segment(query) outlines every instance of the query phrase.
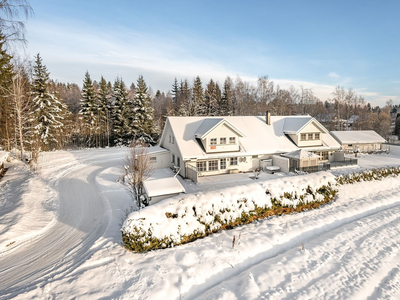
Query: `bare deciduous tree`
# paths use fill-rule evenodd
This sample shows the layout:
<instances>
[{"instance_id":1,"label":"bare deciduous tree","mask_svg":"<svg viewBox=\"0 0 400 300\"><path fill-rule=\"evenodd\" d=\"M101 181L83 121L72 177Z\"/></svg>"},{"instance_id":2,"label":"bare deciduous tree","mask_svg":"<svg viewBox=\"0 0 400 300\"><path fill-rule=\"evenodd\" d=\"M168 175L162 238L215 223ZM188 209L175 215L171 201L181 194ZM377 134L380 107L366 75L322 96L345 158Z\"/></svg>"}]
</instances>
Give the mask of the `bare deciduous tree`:
<instances>
[{"instance_id":1,"label":"bare deciduous tree","mask_svg":"<svg viewBox=\"0 0 400 300\"><path fill-rule=\"evenodd\" d=\"M153 172L153 168L148 151L144 144L137 142L133 141L128 150L124 162L124 175L126 179L127 189L137 205L139 209L144 205L143 201L141 196L143 195L143 183Z\"/></svg>"},{"instance_id":2,"label":"bare deciduous tree","mask_svg":"<svg viewBox=\"0 0 400 300\"><path fill-rule=\"evenodd\" d=\"M0 0L0 30L5 37L6 43L10 42L15 41L26 43L25 34L25 22L18 20L20 12L27 18L33 14L33 10L29 4L27 0Z\"/></svg>"}]
</instances>

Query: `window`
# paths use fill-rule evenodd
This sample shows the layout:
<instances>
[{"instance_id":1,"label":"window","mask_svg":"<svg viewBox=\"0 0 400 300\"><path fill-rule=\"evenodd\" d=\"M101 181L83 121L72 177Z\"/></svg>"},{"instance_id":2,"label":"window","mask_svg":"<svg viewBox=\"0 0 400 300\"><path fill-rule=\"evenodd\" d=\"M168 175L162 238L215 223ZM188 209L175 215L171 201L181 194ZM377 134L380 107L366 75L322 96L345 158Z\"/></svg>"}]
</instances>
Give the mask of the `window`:
<instances>
[{"instance_id":1,"label":"window","mask_svg":"<svg viewBox=\"0 0 400 300\"><path fill-rule=\"evenodd\" d=\"M230 145L231 144L235 144L236 142L236 138L234 137L230 137L229 140Z\"/></svg>"},{"instance_id":2,"label":"window","mask_svg":"<svg viewBox=\"0 0 400 300\"><path fill-rule=\"evenodd\" d=\"M321 139L320 138L320 133L315 133L314 138L317 140Z\"/></svg>"},{"instance_id":3,"label":"window","mask_svg":"<svg viewBox=\"0 0 400 300\"><path fill-rule=\"evenodd\" d=\"M220 168L221 170L226 169L226 159L224 158L222 159L220 159Z\"/></svg>"},{"instance_id":4,"label":"window","mask_svg":"<svg viewBox=\"0 0 400 300\"><path fill-rule=\"evenodd\" d=\"M197 170L201 172L206 171L206 162L204 161L200 162L197 162Z\"/></svg>"},{"instance_id":5,"label":"window","mask_svg":"<svg viewBox=\"0 0 400 300\"><path fill-rule=\"evenodd\" d=\"M226 144L226 138L224 137L225 138L220 138L220 144Z\"/></svg>"},{"instance_id":6,"label":"window","mask_svg":"<svg viewBox=\"0 0 400 300\"><path fill-rule=\"evenodd\" d=\"M217 139L215 138L211 138L210 141L210 145L216 145L217 143Z\"/></svg>"},{"instance_id":7,"label":"window","mask_svg":"<svg viewBox=\"0 0 400 300\"><path fill-rule=\"evenodd\" d=\"M177 166L180 167L180 157L177 157Z\"/></svg>"},{"instance_id":8,"label":"window","mask_svg":"<svg viewBox=\"0 0 400 300\"><path fill-rule=\"evenodd\" d=\"M218 170L218 160L211 160L213 161L208 161L208 171L211 171Z\"/></svg>"},{"instance_id":9,"label":"window","mask_svg":"<svg viewBox=\"0 0 400 300\"><path fill-rule=\"evenodd\" d=\"M175 163L175 156L176 155L172 154L172 163Z\"/></svg>"},{"instance_id":10,"label":"window","mask_svg":"<svg viewBox=\"0 0 400 300\"><path fill-rule=\"evenodd\" d=\"M157 161L157 157L150 157L150 162L156 162Z\"/></svg>"},{"instance_id":11,"label":"window","mask_svg":"<svg viewBox=\"0 0 400 300\"><path fill-rule=\"evenodd\" d=\"M169 143L171 143L171 135L169 135Z\"/></svg>"},{"instance_id":12,"label":"window","mask_svg":"<svg viewBox=\"0 0 400 300\"><path fill-rule=\"evenodd\" d=\"M175 140L173 135L172 138L172 144L174 144L174 140Z\"/></svg>"},{"instance_id":13,"label":"window","mask_svg":"<svg viewBox=\"0 0 400 300\"><path fill-rule=\"evenodd\" d=\"M231 166L236 165L238 165L238 158L236 157L232 157L234 158L230 158L230 164Z\"/></svg>"},{"instance_id":14,"label":"window","mask_svg":"<svg viewBox=\"0 0 400 300\"><path fill-rule=\"evenodd\" d=\"M301 141L305 141L306 139L307 134L303 134L305 133L301 134Z\"/></svg>"},{"instance_id":15,"label":"window","mask_svg":"<svg viewBox=\"0 0 400 300\"><path fill-rule=\"evenodd\" d=\"M308 140L312 140L313 138L313 134L312 133L308 133Z\"/></svg>"},{"instance_id":16,"label":"window","mask_svg":"<svg viewBox=\"0 0 400 300\"><path fill-rule=\"evenodd\" d=\"M326 151L322 152L321 153L322 159L324 160L328 160L329 159L328 154L328 152Z\"/></svg>"}]
</instances>

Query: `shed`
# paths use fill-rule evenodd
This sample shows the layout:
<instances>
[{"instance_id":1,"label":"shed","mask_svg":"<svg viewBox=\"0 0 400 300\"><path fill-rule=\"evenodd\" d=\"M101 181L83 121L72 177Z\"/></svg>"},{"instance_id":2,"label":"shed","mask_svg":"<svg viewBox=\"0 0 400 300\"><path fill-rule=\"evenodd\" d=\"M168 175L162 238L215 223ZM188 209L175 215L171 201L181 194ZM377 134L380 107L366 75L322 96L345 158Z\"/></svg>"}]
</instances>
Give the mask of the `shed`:
<instances>
[{"instance_id":1,"label":"shed","mask_svg":"<svg viewBox=\"0 0 400 300\"><path fill-rule=\"evenodd\" d=\"M386 140L373 130L362 130L358 131L332 131L331 133L334 138L339 142L343 150L349 150L354 151L357 146L360 151L367 151L380 150L382 143L386 143Z\"/></svg>"},{"instance_id":2,"label":"shed","mask_svg":"<svg viewBox=\"0 0 400 300\"><path fill-rule=\"evenodd\" d=\"M143 182L144 189L146 194L146 198L148 199L150 204L156 203L164 199L172 197L177 195L181 193L186 193L184 188L175 175L170 169L159 169L154 172L151 177Z\"/></svg>"}]
</instances>

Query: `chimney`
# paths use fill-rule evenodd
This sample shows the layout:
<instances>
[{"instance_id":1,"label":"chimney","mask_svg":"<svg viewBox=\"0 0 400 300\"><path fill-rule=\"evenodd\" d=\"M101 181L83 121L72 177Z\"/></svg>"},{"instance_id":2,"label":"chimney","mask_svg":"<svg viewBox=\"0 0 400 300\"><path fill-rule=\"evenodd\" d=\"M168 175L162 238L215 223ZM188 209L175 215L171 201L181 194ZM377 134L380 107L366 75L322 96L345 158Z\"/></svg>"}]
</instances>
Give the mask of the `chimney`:
<instances>
[{"instance_id":1,"label":"chimney","mask_svg":"<svg viewBox=\"0 0 400 300\"><path fill-rule=\"evenodd\" d=\"M271 125L271 116L269 111L266 111L266 123L267 125Z\"/></svg>"}]
</instances>

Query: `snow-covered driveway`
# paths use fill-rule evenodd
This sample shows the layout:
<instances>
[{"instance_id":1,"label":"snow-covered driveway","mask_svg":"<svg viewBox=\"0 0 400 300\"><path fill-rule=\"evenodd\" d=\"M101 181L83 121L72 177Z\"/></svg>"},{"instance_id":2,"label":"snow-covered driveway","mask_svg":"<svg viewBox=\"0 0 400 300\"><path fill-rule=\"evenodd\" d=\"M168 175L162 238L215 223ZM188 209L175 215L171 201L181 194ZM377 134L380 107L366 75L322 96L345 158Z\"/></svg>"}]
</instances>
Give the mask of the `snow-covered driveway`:
<instances>
[{"instance_id":1,"label":"snow-covered driveway","mask_svg":"<svg viewBox=\"0 0 400 300\"><path fill-rule=\"evenodd\" d=\"M0 285L1 295L6 297L15 296L21 293L56 280L74 270L91 256L101 244L93 246L109 225L110 217L107 203L99 191L96 184L96 176L103 170L116 164L120 164L121 157L119 154L116 159L100 160L94 162L89 165L85 164L73 166L56 179L50 181L59 193L59 209L57 218L53 225L43 232L32 237L27 241L22 242L22 245L12 250L1 252L0 263Z\"/></svg>"}]
</instances>

